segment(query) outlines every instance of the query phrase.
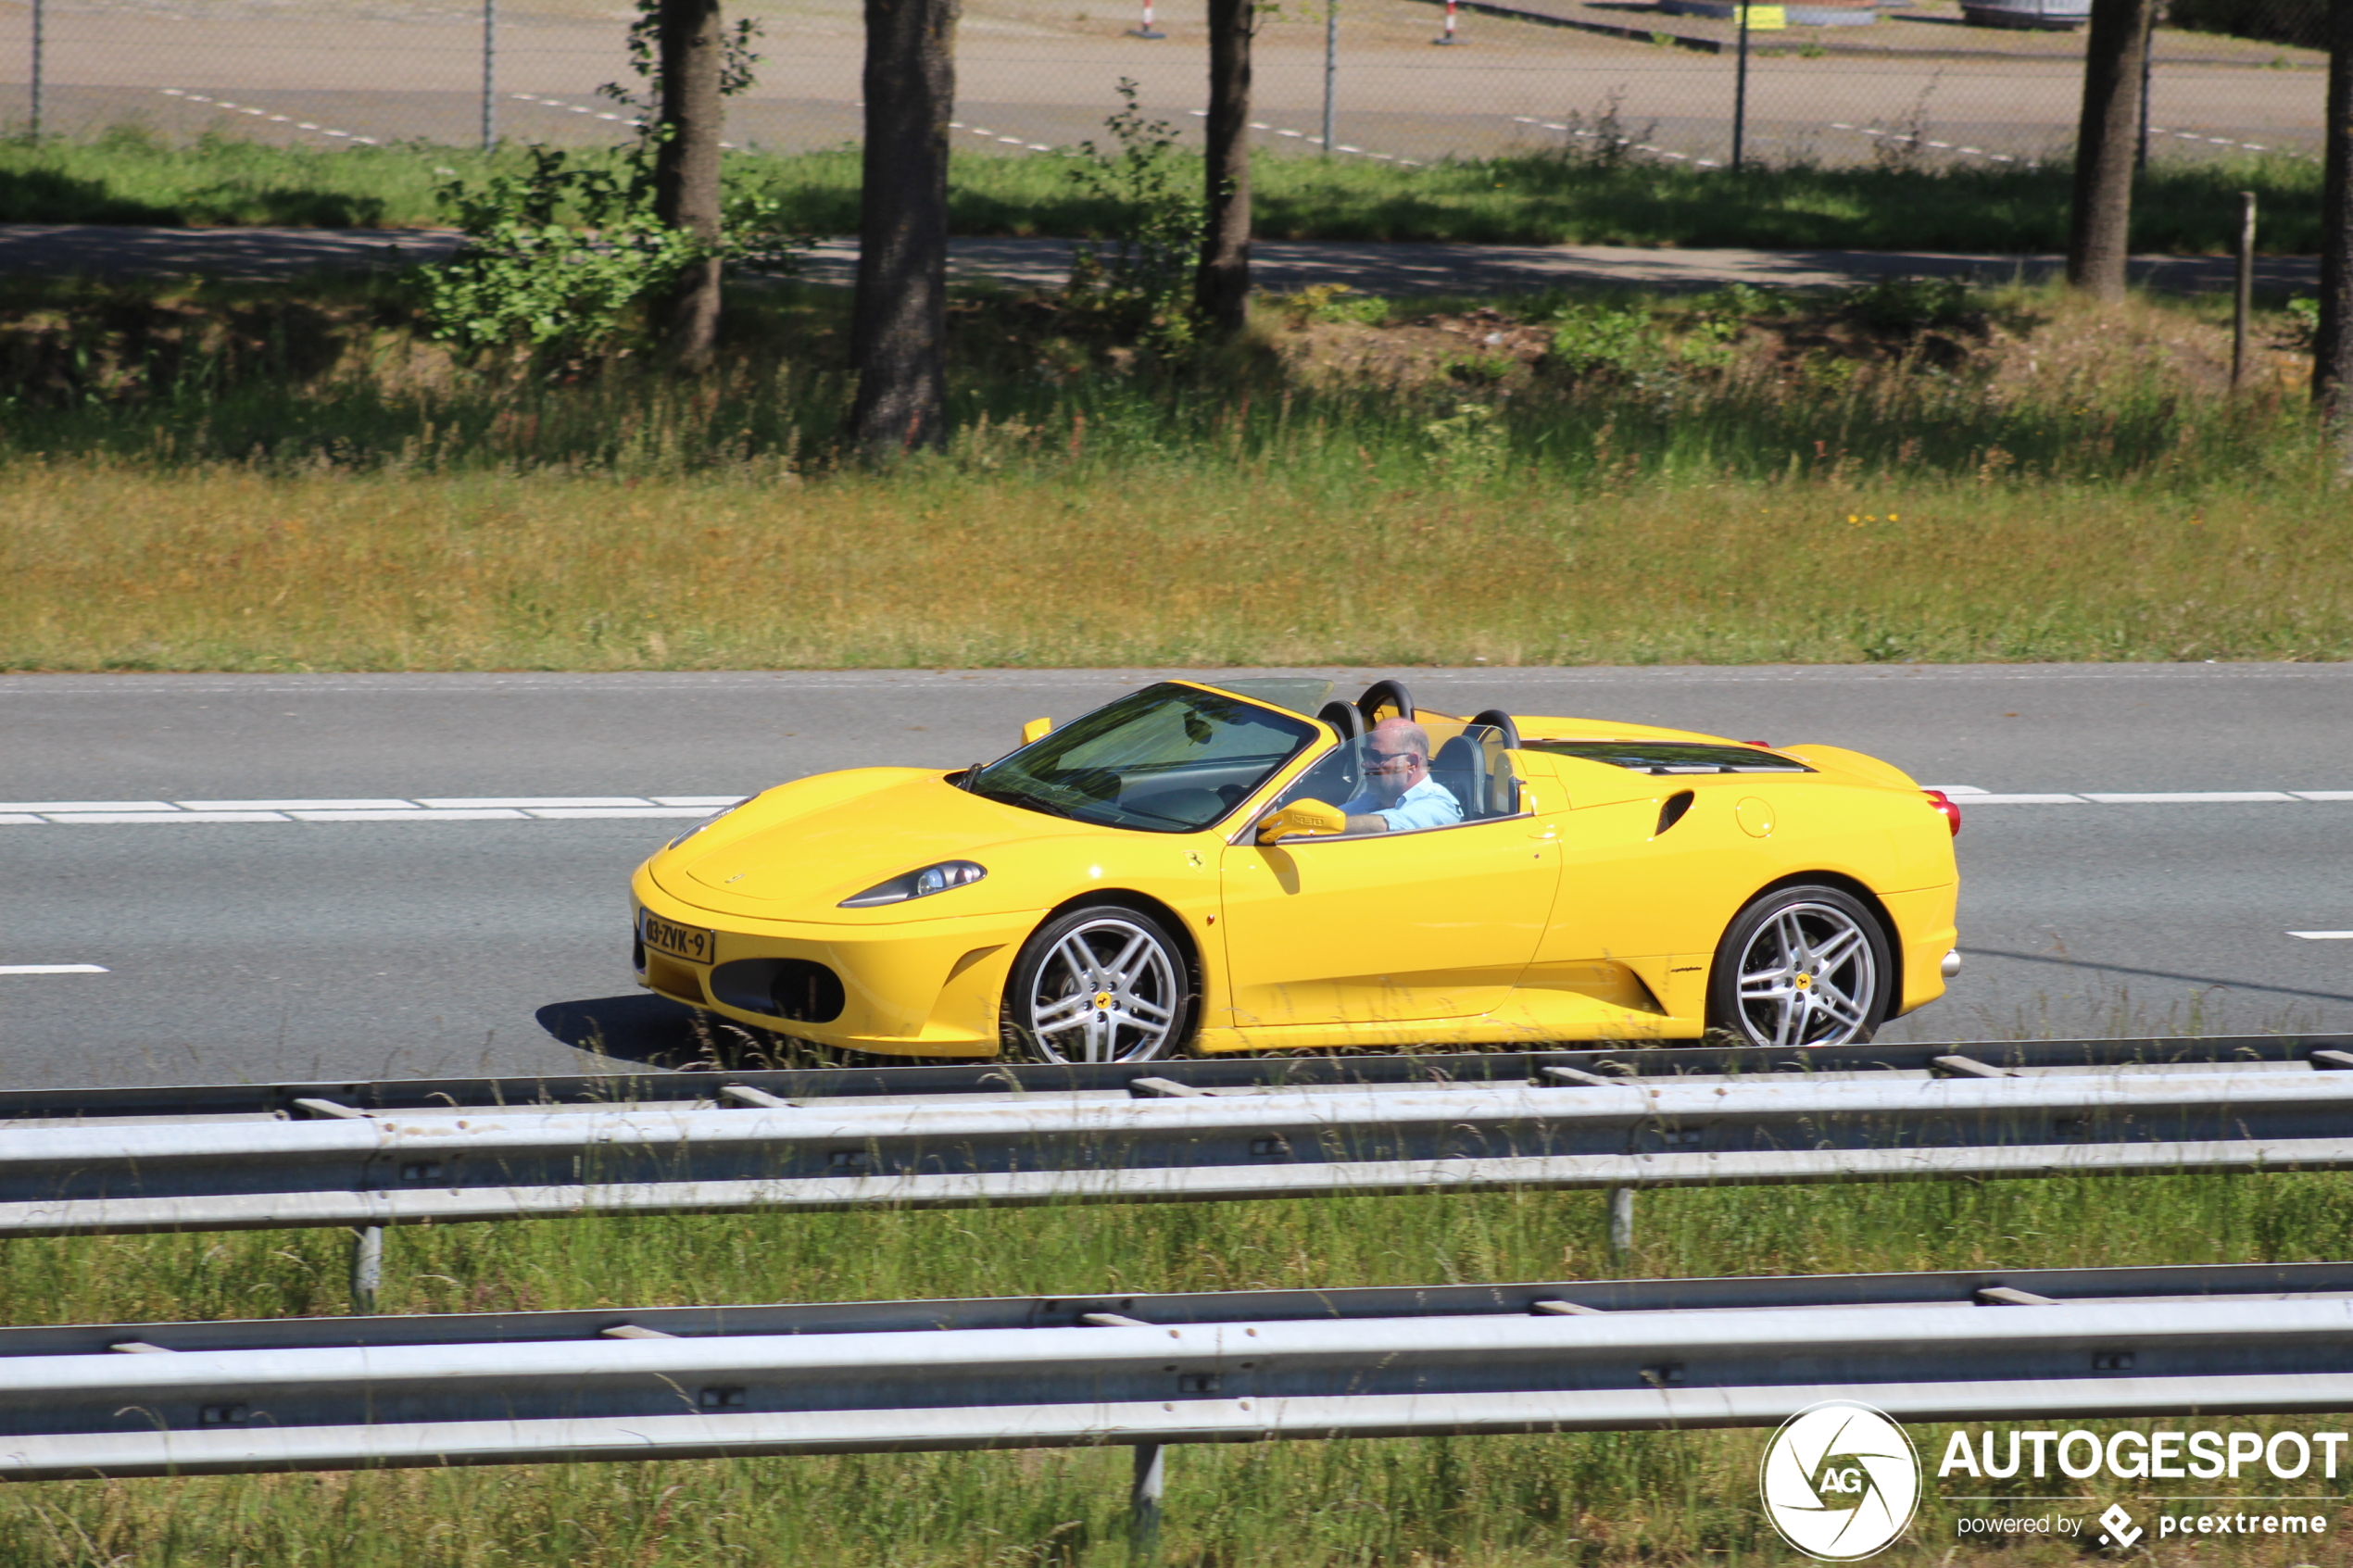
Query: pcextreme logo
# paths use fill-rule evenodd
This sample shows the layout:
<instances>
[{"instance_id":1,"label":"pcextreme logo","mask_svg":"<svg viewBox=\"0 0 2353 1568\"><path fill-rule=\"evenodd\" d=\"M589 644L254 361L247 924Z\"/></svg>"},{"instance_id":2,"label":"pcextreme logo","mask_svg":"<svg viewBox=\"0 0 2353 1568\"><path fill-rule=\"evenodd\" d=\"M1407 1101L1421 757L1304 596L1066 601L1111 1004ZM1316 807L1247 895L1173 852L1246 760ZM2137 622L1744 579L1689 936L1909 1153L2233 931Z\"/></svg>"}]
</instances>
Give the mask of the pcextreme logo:
<instances>
[{"instance_id":1,"label":"pcextreme logo","mask_svg":"<svg viewBox=\"0 0 2353 1568\"><path fill-rule=\"evenodd\" d=\"M1763 1504L1777 1531L1794 1549L1823 1562L1850 1562L1872 1556L1893 1542L1913 1519L1921 1488L1919 1457L1904 1429L1880 1411L1853 1401L1829 1400L1807 1407L1785 1422L1769 1442L1760 1467L1759 1483Z\"/></svg>"}]
</instances>

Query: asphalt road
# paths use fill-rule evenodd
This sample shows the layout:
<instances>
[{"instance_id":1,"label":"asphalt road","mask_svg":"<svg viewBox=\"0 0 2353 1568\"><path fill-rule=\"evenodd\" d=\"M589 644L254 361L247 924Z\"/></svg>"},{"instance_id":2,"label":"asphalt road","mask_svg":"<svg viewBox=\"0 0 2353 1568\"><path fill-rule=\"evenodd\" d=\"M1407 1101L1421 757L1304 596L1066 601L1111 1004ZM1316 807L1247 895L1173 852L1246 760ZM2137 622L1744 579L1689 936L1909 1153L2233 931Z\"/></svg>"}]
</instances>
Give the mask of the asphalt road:
<instances>
[{"instance_id":1,"label":"asphalt road","mask_svg":"<svg viewBox=\"0 0 2353 1568\"><path fill-rule=\"evenodd\" d=\"M684 1011L635 995L627 968L625 881L633 863L684 824L657 800L736 795L811 771L882 761L949 766L1001 752L1030 716L1070 717L1153 671L877 671L769 674L0 677L0 1084L21 1085L594 1070L586 1040L628 1059L674 1064L696 1053ZM1430 707L1608 715L1786 743L1822 740L1884 755L1926 782L2006 794L2346 791L2345 800L1969 805L1962 838L1964 972L1950 997L1890 1030L1901 1037L2353 1026L2353 941L2305 941L2291 931L2353 930L2353 665L1405 671ZM491 816L409 821L201 821L176 804L471 799ZM60 823L24 809L144 802L180 821ZM520 802L627 798L640 815L533 818ZM10 967L100 965L107 972L6 973ZM1349 696L1378 672L1343 672Z\"/></svg>"},{"instance_id":2,"label":"asphalt road","mask_svg":"<svg viewBox=\"0 0 2353 1568\"><path fill-rule=\"evenodd\" d=\"M1601 285L1678 291L1711 289L1734 282L1767 287L1844 286L1905 276L1955 277L1992 282L2047 276L2061 270L2063 257L1942 252L1504 245L1405 242L1256 242L1251 254L1253 286L1280 293L1333 282L1385 297L1434 294L1516 294L1574 286ZM454 232L423 230L327 230L276 227L198 230L103 225L0 224L0 272L87 273L111 276L197 274L245 280L281 278L309 272L409 267L451 255L461 242ZM1065 239L958 237L950 240L950 270L958 281L991 280L1019 287L1059 288L1067 278L1074 247ZM2131 259L2133 280L2152 288L2186 295L2231 288L2235 263L2229 257L2143 256ZM2269 255L2256 259L2255 285L2266 296L2317 287L2318 257ZM858 250L854 238L824 241L805 258L800 277L812 283L846 287L854 282Z\"/></svg>"}]
</instances>

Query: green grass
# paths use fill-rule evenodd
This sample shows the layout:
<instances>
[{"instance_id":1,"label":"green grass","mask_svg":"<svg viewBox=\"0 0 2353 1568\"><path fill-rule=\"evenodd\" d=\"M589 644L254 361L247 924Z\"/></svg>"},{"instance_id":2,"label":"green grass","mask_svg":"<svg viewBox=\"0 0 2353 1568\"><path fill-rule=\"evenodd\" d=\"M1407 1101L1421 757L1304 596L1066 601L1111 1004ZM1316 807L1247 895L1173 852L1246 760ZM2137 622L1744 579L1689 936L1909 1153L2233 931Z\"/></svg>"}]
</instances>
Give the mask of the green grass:
<instances>
[{"instance_id":1,"label":"green grass","mask_svg":"<svg viewBox=\"0 0 2353 1568\"><path fill-rule=\"evenodd\" d=\"M1740 173L1641 160L1607 169L1572 157L1533 153L1406 169L1360 160L1260 155L1252 168L1256 228L1261 238L2045 252L2064 249L2070 179L2067 167L1757 168ZM521 170L523 156L420 144L334 150L270 146L212 135L183 148L128 126L89 141L0 142L0 221L66 223L417 225L447 220L432 194L445 169L476 179L491 169ZM2240 190L2259 193L2265 251L2301 254L2319 249L2319 164L2273 154L2251 158L2158 162L2142 178L2135 202L2134 248L2165 253L2221 253L2234 242ZM1121 232L1124 215L1075 184L1063 158L957 153L951 168L951 226L962 234L1106 235ZM797 214L820 233L855 232L860 159L853 148L797 155L731 154L734 178L788 194Z\"/></svg>"},{"instance_id":2,"label":"green grass","mask_svg":"<svg viewBox=\"0 0 2353 1568\"><path fill-rule=\"evenodd\" d=\"M1543 1193L1320 1198L1285 1202L823 1215L569 1220L396 1230L388 1236L384 1311L495 1311L756 1301L1895 1270L2302 1261L2346 1257L2353 1236L2353 1182L2341 1175L2279 1173L1654 1192L1639 1198L1635 1254L1622 1268L1607 1255L1600 1195ZM528 1467L466 1472L39 1484L0 1490L0 1565L337 1563L338 1568L464 1568L520 1562L641 1568L895 1563L913 1568L1121 1562L1126 1452L1081 1450ZM1215 1567L1790 1562L1759 1519L1753 1483L1759 1432L1201 1446L1171 1454L1165 1560ZM343 1234L301 1233L16 1240L0 1247L0 1322L28 1323L265 1316L345 1311ZM1950 1507L1931 1502L1894 1562L1950 1562ZM2055 1477L2020 1491L2100 1507L2108 1499ZM2269 1562L2256 1544L2201 1561ZM1931 1456L1943 1450L1943 1427L1913 1431ZM1994 1549L1964 1542L1964 1561L1995 1560ZM2059 1562L2027 1549L2004 1562Z\"/></svg>"}]
</instances>

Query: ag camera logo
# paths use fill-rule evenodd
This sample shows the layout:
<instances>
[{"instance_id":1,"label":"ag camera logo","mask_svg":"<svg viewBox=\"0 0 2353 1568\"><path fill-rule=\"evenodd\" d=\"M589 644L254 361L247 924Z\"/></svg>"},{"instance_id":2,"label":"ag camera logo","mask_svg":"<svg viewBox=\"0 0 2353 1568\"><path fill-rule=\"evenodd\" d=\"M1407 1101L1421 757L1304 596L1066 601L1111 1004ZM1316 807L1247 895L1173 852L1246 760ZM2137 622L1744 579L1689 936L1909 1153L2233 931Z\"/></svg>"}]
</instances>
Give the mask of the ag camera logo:
<instances>
[{"instance_id":1,"label":"ag camera logo","mask_svg":"<svg viewBox=\"0 0 2353 1568\"><path fill-rule=\"evenodd\" d=\"M1768 1444L1759 1470L1760 1495L1768 1516L1781 1537L1800 1552L1824 1562L1852 1562L1869 1557L1892 1543L1912 1521L1920 1494L1920 1466L1917 1452L1902 1427L1878 1410L1849 1400L1826 1400L1806 1408L1784 1423Z\"/></svg>"}]
</instances>

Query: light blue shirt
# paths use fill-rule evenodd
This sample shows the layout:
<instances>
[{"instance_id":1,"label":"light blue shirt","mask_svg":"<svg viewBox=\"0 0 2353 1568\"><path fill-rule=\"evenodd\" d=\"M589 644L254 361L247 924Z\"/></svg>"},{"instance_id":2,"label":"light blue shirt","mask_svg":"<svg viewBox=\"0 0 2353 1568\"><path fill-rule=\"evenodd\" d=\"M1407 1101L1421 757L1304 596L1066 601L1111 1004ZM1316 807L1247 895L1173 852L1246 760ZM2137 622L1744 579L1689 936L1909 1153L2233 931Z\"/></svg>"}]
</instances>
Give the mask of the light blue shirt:
<instances>
[{"instance_id":1,"label":"light blue shirt","mask_svg":"<svg viewBox=\"0 0 2353 1568\"><path fill-rule=\"evenodd\" d=\"M1390 832L1450 826L1464 821L1463 807L1451 791L1428 777L1405 791L1395 805L1381 809L1369 790L1340 808L1348 815L1372 814L1381 816Z\"/></svg>"}]
</instances>

